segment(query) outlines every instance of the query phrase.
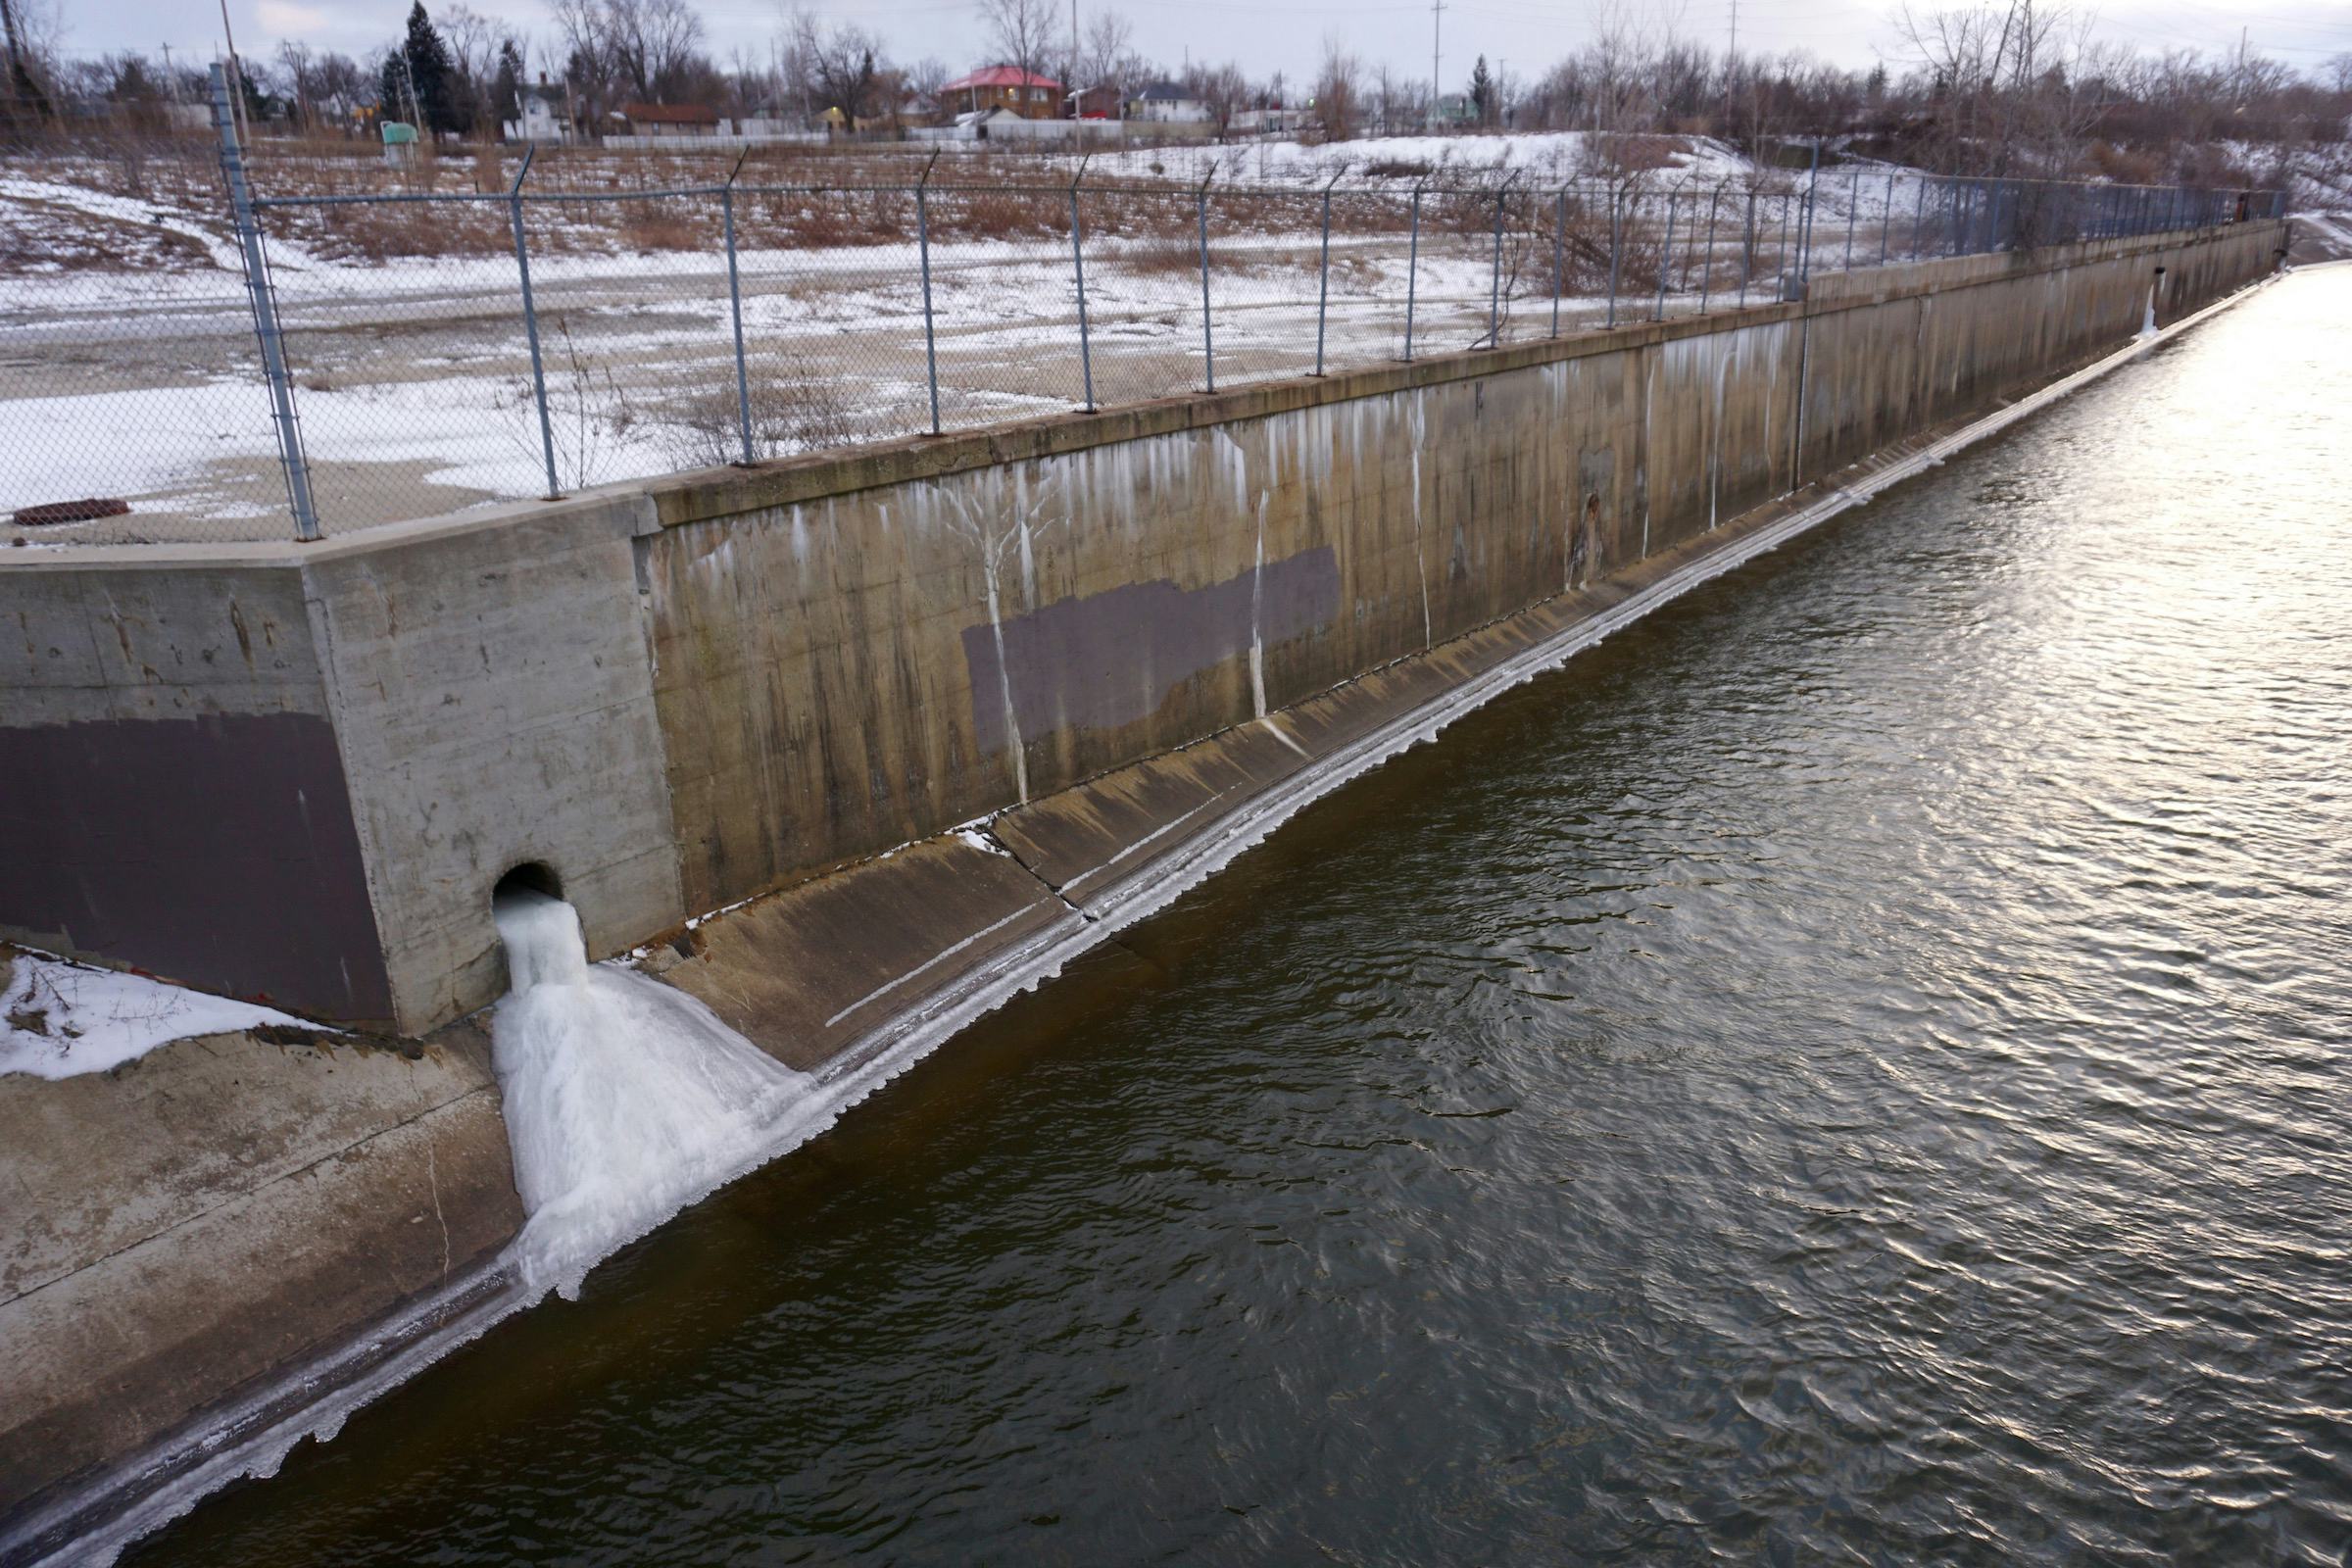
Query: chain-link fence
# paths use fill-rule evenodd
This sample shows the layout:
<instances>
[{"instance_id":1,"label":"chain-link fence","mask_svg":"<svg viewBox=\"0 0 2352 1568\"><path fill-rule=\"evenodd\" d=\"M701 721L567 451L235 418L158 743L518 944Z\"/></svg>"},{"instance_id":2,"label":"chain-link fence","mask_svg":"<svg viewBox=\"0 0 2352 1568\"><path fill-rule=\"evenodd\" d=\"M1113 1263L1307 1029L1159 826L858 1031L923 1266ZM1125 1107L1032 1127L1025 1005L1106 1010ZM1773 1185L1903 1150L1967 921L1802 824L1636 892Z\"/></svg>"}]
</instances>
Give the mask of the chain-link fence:
<instances>
[{"instance_id":1,"label":"chain-link fence","mask_svg":"<svg viewBox=\"0 0 2352 1568\"><path fill-rule=\"evenodd\" d=\"M395 191L355 189L349 163L271 171L288 190L256 191L231 132L219 103L217 229L132 212L174 257L129 254L118 266L0 271L0 390L9 476L0 507L12 542L313 537L496 501L568 494L605 483L1424 357L1799 296L1809 274L2073 240L2183 229L2277 216L2275 194L1936 177L1872 164L1702 182L1668 169L1542 185L1505 169L1395 181L1278 186L1067 177L979 184L952 176L815 185L747 179L622 185L610 159L493 154ZM55 223L97 222L102 199L14 177L0 187L23 205L59 201ZM692 172L640 157L636 176Z\"/></svg>"}]
</instances>

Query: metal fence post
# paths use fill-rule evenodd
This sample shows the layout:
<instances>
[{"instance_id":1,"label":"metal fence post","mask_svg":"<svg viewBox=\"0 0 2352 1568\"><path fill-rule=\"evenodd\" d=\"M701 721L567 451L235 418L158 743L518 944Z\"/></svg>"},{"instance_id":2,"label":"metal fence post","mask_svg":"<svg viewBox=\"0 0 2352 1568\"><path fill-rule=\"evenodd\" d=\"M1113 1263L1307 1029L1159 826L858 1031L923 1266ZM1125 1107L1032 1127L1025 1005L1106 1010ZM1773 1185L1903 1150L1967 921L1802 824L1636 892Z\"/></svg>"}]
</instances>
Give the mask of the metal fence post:
<instances>
[{"instance_id":1,"label":"metal fence post","mask_svg":"<svg viewBox=\"0 0 2352 1568\"><path fill-rule=\"evenodd\" d=\"M1811 147L1811 163L1798 224L1797 298L1803 298L1809 286L1812 240L1817 207L1820 138L1816 136Z\"/></svg>"},{"instance_id":2,"label":"metal fence post","mask_svg":"<svg viewBox=\"0 0 2352 1568\"><path fill-rule=\"evenodd\" d=\"M1853 251L1858 214L1860 168L1855 166L1849 183L1849 214L1844 258L1841 270L1853 270Z\"/></svg>"},{"instance_id":3,"label":"metal fence post","mask_svg":"<svg viewBox=\"0 0 2352 1568\"><path fill-rule=\"evenodd\" d=\"M259 225L238 140L224 66L216 62L211 69L213 111L224 177L230 194L232 218L242 253L251 307L270 399L289 502L300 541L315 541L321 536L310 486L306 458L297 425L290 379Z\"/></svg>"},{"instance_id":4,"label":"metal fence post","mask_svg":"<svg viewBox=\"0 0 2352 1568\"><path fill-rule=\"evenodd\" d=\"M936 354L935 325L927 226L927 183L941 151L935 148L931 159L926 165L915 190L918 224L918 253L922 293L926 361L932 435L940 435L942 430Z\"/></svg>"},{"instance_id":5,"label":"metal fence post","mask_svg":"<svg viewBox=\"0 0 2352 1568\"><path fill-rule=\"evenodd\" d=\"M1672 270L1674 229L1679 191L1670 189L1653 319L1661 321L1664 318L1664 305Z\"/></svg>"},{"instance_id":6,"label":"metal fence post","mask_svg":"<svg viewBox=\"0 0 2352 1568\"><path fill-rule=\"evenodd\" d=\"M1739 304L1743 309L1750 282L1754 258L1756 233L1755 222L1756 192L1751 189L1747 195L1743 224L1742 253Z\"/></svg>"},{"instance_id":7,"label":"metal fence post","mask_svg":"<svg viewBox=\"0 0 2352 1568\"><path fill-rule=\"evenodd\" d=\"M1891 216L1896 187L1896 173L1891 168L1888 173L1886 194L1883 201L1882 221L1882 245L1878 266L1886 266L1890 245Z\"/></svg>"},{"instance_id":8,"label":"metal fence post","mask_svg":"<svg viewBox=\"0 0 2352 1568\"><path fill-rule=\"evenodd\" d=\"M1793 193L1784 193L1781 198L1783 214L1779 242L1776 248L1776 277L1778 284L1776 294L1783 300L1787 299L1792 278L1790 232L1792 226L1796 198Z\"/></svg>"},{"instance_id":9,"label":"metal fence post","mask_svg":"<svg viewBox=\"0 0 2352 1568\"><path fill-rule=\"evenodd\" d=\"M1489 348L1499 348L1499 289L1503 228L1508 190L1517 173L1513 170L1496 191L1491 276L1490 326L1487 342Z\"/></svg>"},{"instance_id":10,"label":"metal fence post","mask_svg":"<svg viewBox=\"0 0 2352 1568\"><path fill-rule=\"evenodd\" d=\"M1622 226L1620 209L1620 191L1612 187L1610 217L1611 224L1609 289L1605 325L1612 327L1616 324L1616 310L1620 273L1620 267Z\"/></svg>"},{"instance_id":11,"label":"metal fence post","mask_svg":"<svg viewBox=\"0 0 2352 1568\"><path fill-rule=\"evenodd\" d=\"M535 396L540 425L547 486L544 499L555 500L561 495L541 346L530 277L520 191L535 155L535 146L526 148L524 160L509 194L510 213Z\"/></svg>"},{"instance_id":12,"label":"metal fence post","mask_svg":"<svg viewBox=\"0 0 2352 1568\"><path fill-rule=\"evenodd\" d=\"M1332 189L1341 176L1336 173L1323 190L1321 204L1321 241L1315 368L1314 374L1320 377L1324 372L1329 273L1329 258Z\"/></svg>"},{"instance_id":13,"label":"metal fence post","mask_svg":"<svg viewBox=\"0 0 2352 1568\"><path fill-rule=\"evenodd\" d=\"M739 276L733 199L734 184L749 151L748 145L740 155L722 191L722 225L726 256L738 397L739 428L743 466L752 466L756 461L753 438Z\"/></svg>"},{"instance_id":14,"label":"metal fence post","mask_svg":"<svg viewBox=\"0 0 2352 1568\"><path fill-rule=\"evenodd\" d=\"M1085 400L1085 408L1089 413L1097 409L1091 366L1091 344L1085 294L1082 246L1082 223L1079 195L1086 161L1083 157L1069 188L1070 221Z\"/></svg>"},{"instance_id":15,"label":"metal fence post","mask_svg":"<svg viewBox=\"0 0 2352 1568\"><path fill-rule=\"evenodd\" d=\"M1417 275L1417 245L1423 182L1417 182L1411 193L1409 211L1408 276L1403 358L1408 365L1411 361Z\"/></svg>"},{"instance_id":16,"label":"metal fence post","mask_svg":"<svg viewBox=\"0 0 2352 1568\"><path fill-rule=\"evenodd\" d=\"M1913 230L1906 253L1911 260L1919 259L1920 232L1924 223L1924 206L1929 183L1925 176L1917 176L1917 194L1915 198L1915 215Z\"/></svg>"},{"instance_id":17,"label":"metal fence post","mask_svg":"<svg viewBox=\"0 0 2352 1568\"><path fill-rule=\"evenodd\" d=\"M1714 253L1714 239L1722 186L1719 182L1711 194L1701 261L1701 297L1698 308L1700 316L1705 314L1711 291L1711 275Z\"/></svg>"},{"instance_id":18,"label":"metal fence post","mask_svg":"<svg viewBox=\"0 0 2352 1568\"><path fill-rule=\"evenodd\" d=\"M1567 193L1564 186L1555 196L1555 228L1553 293L1550 316L1550 336L1555 339L1559 336L1560 300L1565 288L1564 266L1564 243Z\"/></svg>"},{"instance_id":19,"label":"metal fence post","mask_svg":"<svg viewBox=\"0 0 2352 1568\"><path fill-rule=\"evenodd\" d=\"M1214 392L1213 349L1206 221L1206 189L1214 174L1213 166L1197 193L1199 253L1203 317L1202 325L1205 384L1207 392ZM1320 351L1318 357L1318 374L1320 366Z\"/></svg>"}]
</instances>

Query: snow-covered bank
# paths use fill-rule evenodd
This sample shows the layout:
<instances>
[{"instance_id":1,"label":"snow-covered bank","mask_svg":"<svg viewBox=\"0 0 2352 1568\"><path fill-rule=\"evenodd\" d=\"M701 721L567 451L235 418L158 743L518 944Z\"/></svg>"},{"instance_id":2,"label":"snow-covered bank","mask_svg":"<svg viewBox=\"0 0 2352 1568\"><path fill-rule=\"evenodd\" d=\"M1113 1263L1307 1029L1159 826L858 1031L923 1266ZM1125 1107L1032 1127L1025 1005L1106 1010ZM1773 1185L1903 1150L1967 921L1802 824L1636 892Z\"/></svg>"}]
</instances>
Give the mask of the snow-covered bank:
<instances>
[{"instance_id":1,"label":"snow-covered bank","mask_svg":"<svg viewBox=\"0 0 2352 1568\"><path fill-rule=\"evenodd\" d=\"M335 1032L275 1010L121 971L86 966L17 948L4 956L11 968L6 989L0 989L0 1074L23 1073L52 1080L110 1070L173 1040L276 1025L322 1033Z\"/></svg>"}]
</instances>

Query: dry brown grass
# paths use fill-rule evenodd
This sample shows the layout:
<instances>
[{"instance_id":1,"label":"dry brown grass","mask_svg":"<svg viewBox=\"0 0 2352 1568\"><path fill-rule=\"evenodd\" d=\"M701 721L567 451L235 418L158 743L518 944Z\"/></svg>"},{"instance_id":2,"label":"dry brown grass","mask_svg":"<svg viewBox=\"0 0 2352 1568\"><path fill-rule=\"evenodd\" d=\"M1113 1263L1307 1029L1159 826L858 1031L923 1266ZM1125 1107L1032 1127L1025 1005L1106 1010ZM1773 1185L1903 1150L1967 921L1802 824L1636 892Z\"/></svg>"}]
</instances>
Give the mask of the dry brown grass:
<instances>
[{"instance_id":1,"label":"dry brown grass","mask_svg":"<svg viewBox=\"0 0 2352 1568\"><path fill-rule=\"evenodd\" d=\"M723 235L693 205L681 200L670 202L629 202L620 204L617 227L623 248L646 252L686 252L707 253L719 249Z\"/></svg>"},{"instance_id":2,"label":"dry brown grass","mask_svg":"<svg viewBox=\"0 0 2352 1568\"><path fill-rule=\"evenodd\" d=\"M398 259L470 258L511 253L513 240L503 210L484 204L428 204L408 202L377 205L349 205L298 211L276 210L265 215L264 227L270 235L294 238L326 259L382 263Z\"/></svg>"}]
</instances>

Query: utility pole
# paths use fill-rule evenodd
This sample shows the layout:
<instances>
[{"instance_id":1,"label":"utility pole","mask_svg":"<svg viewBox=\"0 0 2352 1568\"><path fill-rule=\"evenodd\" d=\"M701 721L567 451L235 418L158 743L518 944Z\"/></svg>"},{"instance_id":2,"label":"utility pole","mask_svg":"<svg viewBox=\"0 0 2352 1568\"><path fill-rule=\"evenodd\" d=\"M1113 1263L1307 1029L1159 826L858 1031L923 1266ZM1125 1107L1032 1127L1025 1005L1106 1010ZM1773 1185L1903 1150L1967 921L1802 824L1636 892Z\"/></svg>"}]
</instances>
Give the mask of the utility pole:
<instances>
[{"instance_id":1,"label":"utility pole","mask_svg":"<svg viewBox=\"0 0 2352 1568\"><path fill-rule=\"evenodd\" d=\"M180 101L176 80L172 64L170 43L166 41L160 46L166 70L166 89L169 100L176 104Z\"/></svg>"},{"instance_id":2,"label":"utility pole","mask_svg":"<svg viewBox=\"0 0 2352 1568\"><path fill-rule=\"evenodd\" d=\"M1729 31L1725 71L1724 113L1724 132L1728 138L1731 132L1734 86L1738 70L1737 41L1739 0L1731 0Z\"/></svg>"},{"instance_id":3,"label":"utility pole","mask_svg":"<svg viewBox=\"0 0 2352 1568\"><path fill-rule=\"evenodd\" d=\"M1442 93L1440 71L1440 42L1442 34L1442 13L1446 7L1443 0L1432 0L1433 20L1432 98L1430 109L1430 122L1433 126L1438 122Z\"/></svg>"}]
</instances>

